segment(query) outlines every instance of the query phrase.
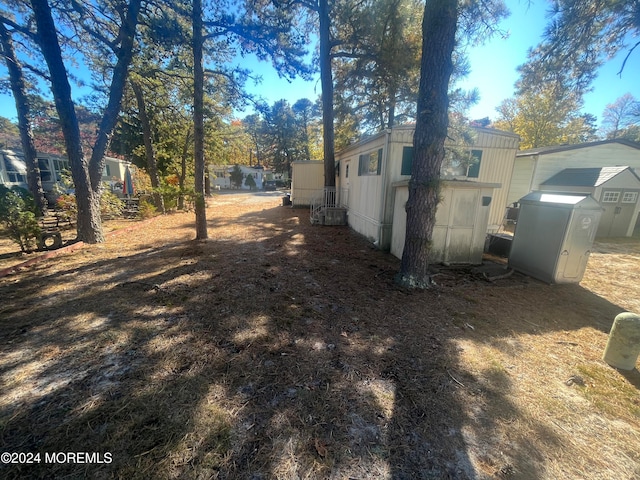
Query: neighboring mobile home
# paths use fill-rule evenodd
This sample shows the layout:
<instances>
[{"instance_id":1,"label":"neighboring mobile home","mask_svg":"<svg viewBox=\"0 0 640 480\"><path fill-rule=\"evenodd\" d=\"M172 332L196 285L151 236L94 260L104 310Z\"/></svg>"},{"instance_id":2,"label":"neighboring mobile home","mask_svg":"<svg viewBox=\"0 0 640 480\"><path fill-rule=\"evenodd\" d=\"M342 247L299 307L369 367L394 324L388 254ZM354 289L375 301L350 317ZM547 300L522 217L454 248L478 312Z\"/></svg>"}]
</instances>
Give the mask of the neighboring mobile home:
<instances>
[{"instance_id":1,"label":"neighboring mobile home","mask_svg":"<svg viewBox=\"0 0 640 480\"><path fill-rule=\"evenodd\" d=\"M394 219L394 213L403 209L395 203L405 197L398 192L406 187L406 183L410 178L413 149L414 125L396 127L360 141L336 154L338 203L348 209L348 223L356 231L368 238L379 248L392 251L393 255L400 256L402 252L391 245L402 243L397 239L392 243L392 235L404 235L402 220ZM487 128L474 127L476 140L466 150L466 160L446 163L441 172L445 188L462 192L445 194L450 199L448 205L454 204L459 208L470 208L474 213L438 215L440 219L447 219L448 226L443 226L450 234L460 226L455 224L464 217L464 228L469 229L468 221L472 222L472 231L465 236L464 242L476 242L478 238L484 239L487 231L494 232L500 228L504 215L509 182L520 137L514 134ZM440 251L445 252L450 241L457 242L461 237L444 233L442 240L445 244ZM438 260L447 260L445 256Z\"/></svg>"},{"instance_id":2,"label":"neighboring mobile home","mask_svg":"<svg viewBox=\"0 0 640 480\"><path fill-rule=\"evenodd\" d=\"M536 148L517 152L507 200L507 204L511 204L533 191L539 190L542 183L566 168L592 168L626 166L631 167L636 173L640 172L640 144L635 142L622 139L607 140L573 145L566 145Z\"/></svg>"},{"instance_id":3,"label":"neighboring mobile home","mask_svg":"<svg viewBox=\"0 0 640 480\"><path fill-rule=\"evenodd\" d=\"M26 170L26 166L22 152L18 150L0 150L0 183L10 188L14 186L28 188ZM63 172L70 172L69 162L66 157L50 154L38 154L38 162L43 189L47 193L52 192L55 185L61 182ZM124 178L126 168L130 163L123 160L105 156L105 163L102 177L102 181L109 184L113 188L118 185L122 188L122 182Z\"/></svg>"},{"instance_id":4,"label":"neighboring mobile home","mask_svg":"<svg viewBox=\"0 0 640 480\"><path fill-rule=\"evenodd\" d=\"M219 189L226 189L235 188L235 185L232 186L230 174L234 170L234 165L208 165L210 178L213 178L212 187ZM250 186L246 185L246 179L250 174L254 179L255 185L254 189L258 190L262 190L265 182L271 174L270 170L265 170L263 166L260 165L252 166L239 165L243 178L240 189L251 190Z\"/></svg>"}]
</instances>

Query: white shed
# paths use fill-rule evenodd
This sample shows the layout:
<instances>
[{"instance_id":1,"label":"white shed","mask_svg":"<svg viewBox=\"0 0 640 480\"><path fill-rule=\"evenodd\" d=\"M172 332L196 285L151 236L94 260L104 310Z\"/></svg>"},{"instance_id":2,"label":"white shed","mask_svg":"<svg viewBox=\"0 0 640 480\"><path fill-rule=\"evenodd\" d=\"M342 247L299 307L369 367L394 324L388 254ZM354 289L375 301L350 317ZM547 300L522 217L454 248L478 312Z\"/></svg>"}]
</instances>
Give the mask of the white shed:
<instances>
[{"instance_id":1,"label":"white shed","mask_svg":"<svg viewBox=\"0 0 640 480\"><path fill-rule=\"evenodd\" d=\"M291 163L292 169L291 197L292 206L309 206L314 198L322 195L324 187L324 161L295 161Z\"/></svg>"},{"instance_id":2,"label":"white shed","mask_svg":"<svg viewBox=\"0 0 640 480\"><path fill-rule=\"evenodd\" d=\"M495 189L499 188L500 184L488 184L474 181L444 181L440 201L437 209L430 256L430 261L435 263L458 264L481 264L485 243L487 224ZM391 253L398 258L402 258L406 234L406 216L405 205L408 199L408 180L393 185L395 189L395 200L392 235Z\"/></svg>"}]
</instances>

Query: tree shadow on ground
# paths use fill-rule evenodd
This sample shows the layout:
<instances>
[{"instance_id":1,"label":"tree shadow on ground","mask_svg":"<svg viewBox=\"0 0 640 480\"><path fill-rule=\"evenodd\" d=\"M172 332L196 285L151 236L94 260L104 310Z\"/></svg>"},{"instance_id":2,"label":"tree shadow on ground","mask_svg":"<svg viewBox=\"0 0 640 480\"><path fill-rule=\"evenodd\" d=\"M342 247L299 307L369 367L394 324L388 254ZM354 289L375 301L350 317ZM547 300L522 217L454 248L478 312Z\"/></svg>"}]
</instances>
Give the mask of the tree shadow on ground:
<instances>
[{"instance_id":1,"label":"tree shadow on ground","mask_svg":"<svg viewBox=\"0 0 640 480\"><path fill-rule=\"evenodd\" d=\"M0 406L0 436L4 450L12 452L110 452L111 462L87 464L67 463L0 466L3 478L39 477L224 478L477 478L480 463L490 475L539 477L545 461L533 441L513 444L505 455L482 446L482 432L522 415L508 397L513 379L500 368L482 378L472 378L460 362L458 338L482 338L506 350L505 331L539 333L553 329L576 330L589 326L604 329L606 323L595 311L608 317L619 308L578 288L557 289L536 282L486 285L466 275L457 275L434 290L419 293L403 291L392 283L399 261L377 250L345 227L310 227L306 212L279 207L230 216L211 214L210 242L173 241L174 235L184 239L181 227L166 235L166 245L145 246L144 240L123 253L48 271L48 266L26 272L0 284L4 360L0 364L3 387ZM535 313L534 305L579 296L588 302L545 309L544 319ZM509 308L532 312L519 323L509 323ZM551 444L558 441L555 434L542 426L534 434ZM509 325L490 334L498 323Z\"/></svg>"}]
</instances>

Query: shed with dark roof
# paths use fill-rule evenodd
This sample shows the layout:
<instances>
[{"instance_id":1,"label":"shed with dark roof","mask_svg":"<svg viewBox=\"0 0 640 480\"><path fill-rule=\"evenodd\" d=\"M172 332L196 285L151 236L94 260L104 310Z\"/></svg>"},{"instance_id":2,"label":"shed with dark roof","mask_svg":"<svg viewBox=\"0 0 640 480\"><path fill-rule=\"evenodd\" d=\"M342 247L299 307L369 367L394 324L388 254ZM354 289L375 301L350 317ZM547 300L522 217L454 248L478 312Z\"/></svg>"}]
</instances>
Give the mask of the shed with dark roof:
<instances>
[{"instance_id":1,"label":"shed with dark roof","mask_svg":"<svg viewBox=\"0 0 640 480\"><path fill-rule=\"evenodd\" d=\"M554 175L540 185L540 190L549 192L564 193L582 193L589 194L600 203L604 210L598 226L597 237L619 237L632 235L640 212L640 177L628 166L611 167L567 168Z\"/></svg>"}]
</instances>

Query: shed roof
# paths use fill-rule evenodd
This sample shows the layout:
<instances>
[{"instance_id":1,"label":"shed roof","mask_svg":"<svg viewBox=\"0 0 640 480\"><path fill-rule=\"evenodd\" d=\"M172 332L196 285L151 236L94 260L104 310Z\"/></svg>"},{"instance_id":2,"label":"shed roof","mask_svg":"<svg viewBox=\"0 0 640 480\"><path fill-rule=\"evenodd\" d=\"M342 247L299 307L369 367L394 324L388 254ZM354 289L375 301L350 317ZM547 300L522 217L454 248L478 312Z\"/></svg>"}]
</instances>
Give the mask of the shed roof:
<instances>
[{"instance_id":1,"label":"shed roof","mask_svg":"<svg viewBox=\"0 0 640 480\"><path fill-rule=\"evenodd\" d=\"M640 150L640 143L639 143L624 139L611 139L607 140L590 142L568 145L559 145L543 147L539 147L520 151L516 153L516 157L520 157L536 155L542 155L571 150L591 147L609 144L620 144L632 148Z\"/></svg>"},{"instance_id":2,"label":"shed roof","mask_svg":"<svg viewBox=\"0 0 640 480\"><path fill-rule=\"evenodd\" d=\"M588 194L566 194L538 191L534 191L523 197L520 201L521 204L542 204L559 206L571 208L576 208L601 210L599 203Z\"/></svg>"},{"instance_id":3,"label":"shed roof","mask_svg":"<svg viewBox=\"0 0 640 480\"><path fill-rule=\"evenodd\" d=\"M629 170L640 182L640 179L630 167L626 166L618 166L616 167L577 168L568 168L561 171L541 184L543 185L566 186L591 187L598 187L624 171Z\"/></svg>"}]
</instances>

